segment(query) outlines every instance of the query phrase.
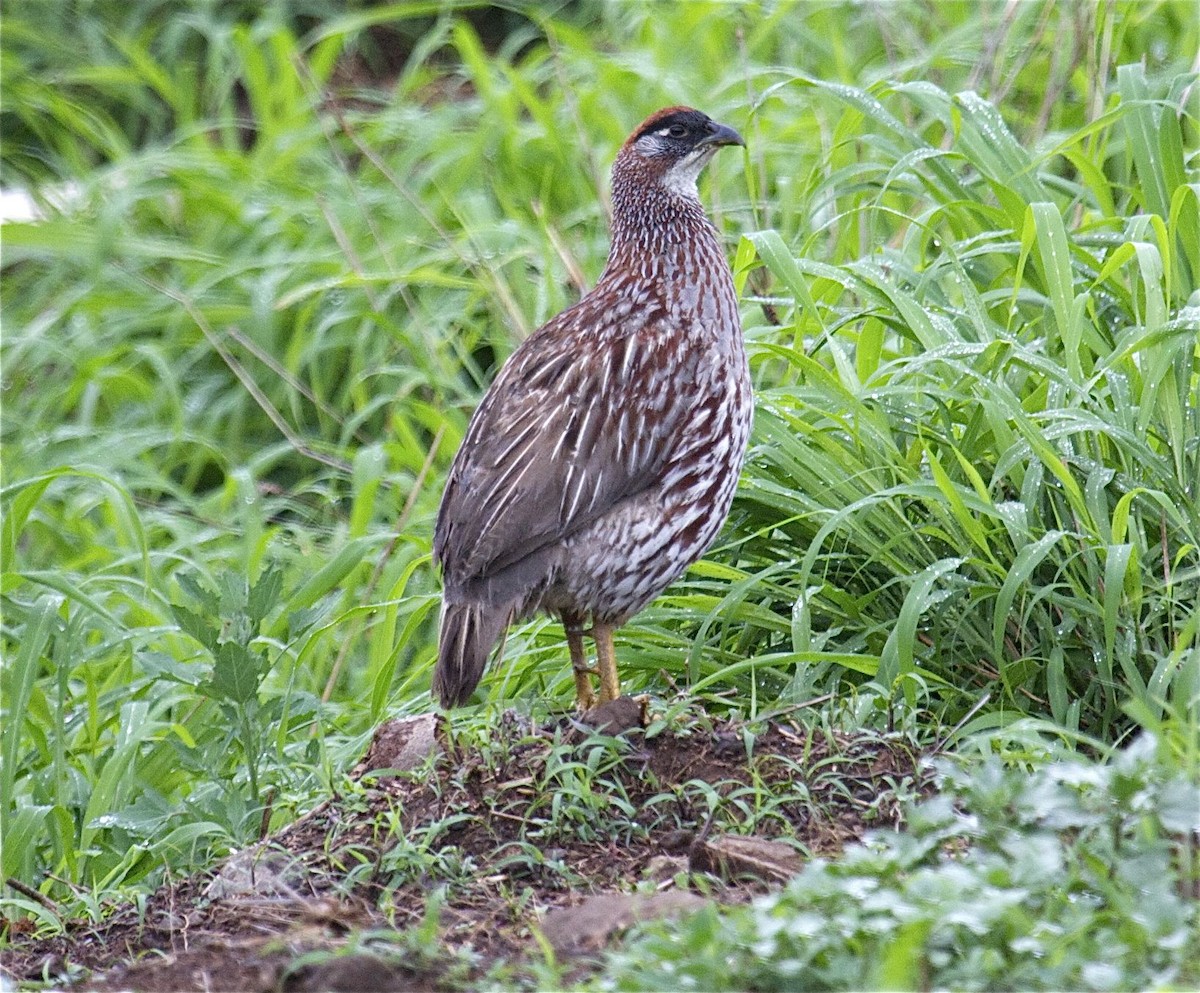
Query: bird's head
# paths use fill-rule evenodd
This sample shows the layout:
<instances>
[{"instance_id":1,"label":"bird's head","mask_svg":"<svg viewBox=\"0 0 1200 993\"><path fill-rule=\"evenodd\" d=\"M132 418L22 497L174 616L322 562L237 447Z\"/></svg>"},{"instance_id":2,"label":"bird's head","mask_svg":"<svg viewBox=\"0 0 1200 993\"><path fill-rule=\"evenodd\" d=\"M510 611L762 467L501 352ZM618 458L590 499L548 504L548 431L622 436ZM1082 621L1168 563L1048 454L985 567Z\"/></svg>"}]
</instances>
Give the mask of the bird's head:
<instances>
[{"instance_id":1,"label":"bird's head","mask_svg":"<svg viewBox=\"0 0 1200 993\"><path fill-rule=\"evenodd\" d=\"M633 174L642 182L661 186L670 191L692 198L697 198L696 183L698 175L720 147L730 145L745 145L743 139L733 128L715 122L702 112L687 107L677 106L660 110L648 117L629 137L622 148L614 167L614 176L624 171Z\"/></svg>"}]
</instances>

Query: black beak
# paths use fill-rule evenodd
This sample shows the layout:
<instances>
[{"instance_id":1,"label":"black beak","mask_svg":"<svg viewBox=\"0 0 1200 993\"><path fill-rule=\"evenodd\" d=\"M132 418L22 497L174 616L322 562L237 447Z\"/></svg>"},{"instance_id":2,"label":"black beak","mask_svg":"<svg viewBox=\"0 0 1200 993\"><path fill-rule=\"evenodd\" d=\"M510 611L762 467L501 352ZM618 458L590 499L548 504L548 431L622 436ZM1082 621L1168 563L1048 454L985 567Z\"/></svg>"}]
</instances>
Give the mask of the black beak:
<instances>
[{"instance_id":1,"label":"black beak","mask_svg":"<svg viewBox=\"0 0 1200 993\"><path fill-rule=\"evenodd\" d=\"M709 133L702 137L697 143L697 147L712 145L720 146L735 145L745 146L745 142L738 132L732 128L716 122L710 121L707 126Z\"/></svg>"}]
</instances>

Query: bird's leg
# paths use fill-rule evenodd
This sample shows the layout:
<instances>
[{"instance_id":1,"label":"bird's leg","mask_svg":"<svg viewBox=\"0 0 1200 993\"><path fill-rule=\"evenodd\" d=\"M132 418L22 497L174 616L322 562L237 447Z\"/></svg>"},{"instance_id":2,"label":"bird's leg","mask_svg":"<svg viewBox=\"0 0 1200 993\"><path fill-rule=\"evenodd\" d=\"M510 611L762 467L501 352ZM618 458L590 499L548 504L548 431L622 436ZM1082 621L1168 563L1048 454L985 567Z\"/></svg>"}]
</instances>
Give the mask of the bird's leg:
<instances>
[{"instance_id":1,"label":"bird's leg","mask_svg":"<svg viewBox=\"0 0 1200 993\"><path fill-rule=\"evenodd\" d=\"M613 643L614 625L593 621L592 636L596 644L597 658L597 667L601 683L599 700L602 704L620 697L620 688Z\"/></svg>"},{"instance_id":2,"label":"bird's leg","mask_svg":"<svg viewBox=\"0 0 1200 993\"><path fill-rule=\"evenodd\" d=\"M576 705L581 712L591 709L595 704L595 696L591 685L592 669L588 664L583 640L584 632L578 621L564 618L563 623L569 649L576 687Z\"/></svg>"}]
</instances>

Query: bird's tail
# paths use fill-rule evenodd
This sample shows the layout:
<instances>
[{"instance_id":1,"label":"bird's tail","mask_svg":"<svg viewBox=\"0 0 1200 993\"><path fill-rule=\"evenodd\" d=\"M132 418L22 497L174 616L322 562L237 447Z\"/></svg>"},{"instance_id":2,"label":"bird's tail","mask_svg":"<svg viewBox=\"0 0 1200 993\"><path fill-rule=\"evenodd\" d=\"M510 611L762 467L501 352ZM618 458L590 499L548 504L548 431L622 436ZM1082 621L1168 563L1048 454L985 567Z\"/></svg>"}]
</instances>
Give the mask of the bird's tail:
<instances>
[{"instance_id":1,"label":"bird's tail","mask_svg":"<svg viewBox=\"0 0 1200 993\"><path fill-rule=\"evenodd\" d=\"M448 708L463 705L480 681L491 650L513 618L513 606L506 604L493 606L476 602L447 603L443 601L440 622L438 656L431 687L443 707Z\"/></svg>"}]
</instances>

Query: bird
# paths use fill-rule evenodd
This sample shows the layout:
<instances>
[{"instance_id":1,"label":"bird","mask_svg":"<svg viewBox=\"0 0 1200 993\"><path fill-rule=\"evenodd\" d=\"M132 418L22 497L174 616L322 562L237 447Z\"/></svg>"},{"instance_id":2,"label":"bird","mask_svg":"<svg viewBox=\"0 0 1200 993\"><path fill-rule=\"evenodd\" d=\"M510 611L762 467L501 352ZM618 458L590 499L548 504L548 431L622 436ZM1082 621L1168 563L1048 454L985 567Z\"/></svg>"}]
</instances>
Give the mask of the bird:
<instances>
[{"instance_id":1,"label":"bird","mask_svg":"<svg viewBox=\"0 0 1200 993\"><path fill-rule=\"evenodd\" d=\"M651 114L632 132L615 157L611 175L611 239L607 264L594 288L524 339L505 362L476 408L450 469L434 527L433 556L443 575L438 651L430 689L445 709L465 704L480 682L491 653L513 622L542 612L562 621L574 675L577 708L582 712L620 697L613 633L663 591L706 551L727 519L748 443L753 407L750 373L730 265L697 192L697 177L721 147L746 145L737 131L690 107L670 106ZM589 633L595 645L596 666L589 665L583 641Z\"/></svg>"}]
</instances>

